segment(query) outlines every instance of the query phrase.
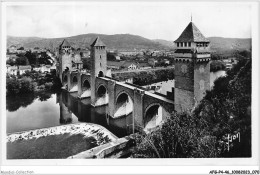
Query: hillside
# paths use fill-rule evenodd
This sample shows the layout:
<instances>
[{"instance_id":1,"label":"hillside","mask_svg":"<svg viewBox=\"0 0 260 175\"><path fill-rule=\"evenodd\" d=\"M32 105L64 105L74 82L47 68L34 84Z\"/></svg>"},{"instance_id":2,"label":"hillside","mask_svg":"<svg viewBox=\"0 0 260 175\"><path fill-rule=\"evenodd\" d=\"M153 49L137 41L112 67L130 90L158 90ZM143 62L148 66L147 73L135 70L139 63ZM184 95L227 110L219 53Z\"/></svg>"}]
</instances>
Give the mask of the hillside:
<instances>
[{"instance_id":1,"label":"hillside","mask_svg":"<svg viewBox=\"0 0 260 175\"><path fill-rule=\"evenodd\" d=\"M161 44L165 46L167 46L171 48L174 48L174 43L175 42L166 40L160 39L154 39L153 41Z\"/></svg>"},{"instance_id":2,"label":"hillside","mask_svg":"<svg viewBox=\"0 0 260 175\"><path fill-rule=\"evenodd\" d=\"M7 36L7 47L12 46L10 45L22 46L27 43L38 41L42 39L43 38L35 37L21 37Z\"/></svg>"},{"instance_id":3,"label":"hillside","mask_svg":"<svg viewBox=\"0 0 260 175\"><path fill-rule=\"evenodd\" d=\"M86 34L82 35L79 35L66 38L71 44L74 48L84 48L89 47L89 46L94 39L98 36L100 37L102 41L106 44L109 49L122 49L120 50L129 49L129 50L136 49L169 49L169 47L145 38L136 35L124 34L109 35L99 34ZM21 38L19 37L12 37L8 36L7 39L7 47L8 47L13 44L27 48L41 47L42 48L51 48L56 47L61 43L64 38L34 38L28 37L26 40L26 37Z\"/></svg>"},{"instance_id":4,"label":"hillside","mask_svg":"<svg viewBox=\"0 0 260 175\"><path fill-rule=\"evenodd\" d=\"M128 34L118 34L112 35L96 34L90 33L92 34L86 34L68 37L66 38L71 44L75 48L84 48L88 47L95 38L99 36L103 42L107 45L108 49L130 50L137 49L137 50L142 49L174 49L174 45L173 41L164 40L160 39L151 40L140 36ZM250 38L246 39L234 38L209 37L211 44L211 50L219 54L231 54L237 50L251 50L251 45L252 39ZM12 46L10 45L22 46L26 48L35 48L33 47L50 48L57 47L61 43L64 38L49 38L27 37L19 37L7 36L7 47Z\"/></svg>"},{"instance_id":5,"label":"hillside","mask_svg":"<svg viewBox=\"0 0 260 175\"><path fill-rule=\"evenodd\" d=\"M210 46L212 51L217 53L218 54L230 54L237 50L241 51L243 50L247 50L247 51L251 50L252 43L252 39L250 38L243 39L239 38L232 38L214 37L210 37L208 38L210 41ZM157 39L153 41L169 47L174 47L173 41L161 40L162 39Z\"/></svg>"},{"instance_id":6,"label":"hillside","mask_svg":"<svg viewBox=\"0 0 260 175\"><path fill-rule=\"evenodd\" d=\"M222 53L224 54L227 53L233 52L237 50L241 51L244 50L250 51L252 47L252 39L250 38L243 39L239 38L231 38L213 37L209 37L208 39L210 40L211 44L211 50L212 50L219 54Z\"/></svg>"}]
</instances>

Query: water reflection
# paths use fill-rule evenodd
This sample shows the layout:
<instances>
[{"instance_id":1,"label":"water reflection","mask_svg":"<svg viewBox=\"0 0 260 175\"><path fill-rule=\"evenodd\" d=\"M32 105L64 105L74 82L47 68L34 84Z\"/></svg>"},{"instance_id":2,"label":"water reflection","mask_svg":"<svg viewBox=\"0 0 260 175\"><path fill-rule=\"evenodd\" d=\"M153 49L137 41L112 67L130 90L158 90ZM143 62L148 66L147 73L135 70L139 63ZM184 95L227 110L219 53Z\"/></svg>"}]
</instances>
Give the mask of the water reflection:
<instances>
[{"instance_id":1,"label":"water reflection","mask_svg":"<svg viewBox=\"0 0 260 175\"><path fill-rule=\"evenodd\" d=\"M41 101L46 101L50 98L53 93L54 92L41 92L43 93L27 94L22 94L18 96L12 96L6 97L6 109L11 112L17 111L18 109L22 107L26 108L27 106L32 104L34 101L34 100L38 98Z\"/></svg>"},{"instance_id":2,"label":"water reflection","mask_svg":"<svg viewBox=\"0 0 260 175\"><path fill-rule=\"evenodd\" d=\"M30 94L28 95L24 95L9 97L6 98L6 109L11 112L15 112L16 111L21 107L26 107L31 104L32 104L35 98L35 95L34 94Z\"/></svg>"},{"instance_id":3,"label":"water reflection","mask_svg":"<svg viewBox=\"0 0 260 175\"><path fill-rule=\"evenodd\" d=\"M72 123L85 122L98 124L103 126L119 137L122 137L129 134L133 131L130 129L132 125L132 113L126 116L122 116L118 119L114 119L107 115L108 106L107 105L94 108L91 106L91 102L90 98L81 99L81 100L77 97L77 93L69 93L65 91L61 91L63 92L55 93L47 92L36 95L32 94L27 94L22 96L16 97L7 97L7 111L6 109L7 117L7 133L10 133L43 128L67 124Z\"/></svg>"},{"instance_id":4,"label":"water reflection","mask_svg":"<svg viewBox=\"0 0 260 175\"><path fill-rule=\"evenodd\" d=\"M73 117L71 116L75 115L77 118L79 122L83 122L94 123L99 124L105 127L113 133L119 137L121 137L130 134L131 130L130 130L132 123L132 113L129 113L131 114L124 116L119 117L121 118L114 119L107 115L108 106L106 105L93 108L91 105L91 101L90 98L86 98L81 100L77 97L77 93L68 93L64 91L61 91L63 92L57 94L57 103L59 103L60 107L60 122L61 124L65 124L69 123L73 121Z\"/></svg>"}]
</instances>

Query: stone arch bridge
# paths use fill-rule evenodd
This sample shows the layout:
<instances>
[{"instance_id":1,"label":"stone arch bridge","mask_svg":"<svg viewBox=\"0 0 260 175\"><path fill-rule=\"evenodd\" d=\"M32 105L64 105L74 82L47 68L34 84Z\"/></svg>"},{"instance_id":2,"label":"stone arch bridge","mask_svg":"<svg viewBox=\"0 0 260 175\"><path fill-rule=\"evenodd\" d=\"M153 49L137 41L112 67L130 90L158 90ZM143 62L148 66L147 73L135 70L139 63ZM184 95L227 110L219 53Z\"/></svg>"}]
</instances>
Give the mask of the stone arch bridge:
<instances>
[{"instance_id":1,"label":"stone arch bridge","mask_svg":"<svg viewBox=\"0 0 260 175\"><path fill-rule=\"evenodd\" d=\"M134 125L138 125L142 128L151 128L155 126L161 122L174 111L174 102L162 95L151 93L145 90L141 87L131 84L117 81L109 77L95 77L95 89L91 89L91 76L90 74L78 71L65 71L62 75L62 82L63 88L69 92L77 92L79 98L85 98L90 97L92 106L97 106L108 105L108 115L114 118L118 118L132 113L134 121Z\"/></svg>"}]
</instances>

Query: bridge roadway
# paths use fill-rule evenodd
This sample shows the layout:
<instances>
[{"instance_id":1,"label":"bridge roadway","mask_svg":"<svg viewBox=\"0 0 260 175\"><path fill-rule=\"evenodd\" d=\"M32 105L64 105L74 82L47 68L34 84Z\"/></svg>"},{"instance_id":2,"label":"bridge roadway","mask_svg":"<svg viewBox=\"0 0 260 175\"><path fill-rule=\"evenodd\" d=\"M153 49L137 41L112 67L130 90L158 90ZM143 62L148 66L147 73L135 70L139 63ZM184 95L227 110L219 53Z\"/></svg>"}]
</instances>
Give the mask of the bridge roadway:
<instances>
[{"instance_id":1,"label":"bridge roadway","mask_svg":"<svg viewBox=\"0 0 260 175\"><path fill-rule=\"evenodd\" d=\"M91 105L95 107L97 106L108 105L108 115L114 118L119 117L114 114L123 113L118 111L125 107L131 108L125 111L132 110L133 115L135 124L145 128L152 120L154 124L155 123L159 123L162 121L174 111L174 101L167 99L164 95L154 94L147 91L143 88L135 85L118 81L109 77L95 77L94 85L91 86L91 74L85 73L78 71L68 71L63 73L62 80L63 88L70 92L77 91L79 98L91 97Z\"/></svg>"}]
</instances>

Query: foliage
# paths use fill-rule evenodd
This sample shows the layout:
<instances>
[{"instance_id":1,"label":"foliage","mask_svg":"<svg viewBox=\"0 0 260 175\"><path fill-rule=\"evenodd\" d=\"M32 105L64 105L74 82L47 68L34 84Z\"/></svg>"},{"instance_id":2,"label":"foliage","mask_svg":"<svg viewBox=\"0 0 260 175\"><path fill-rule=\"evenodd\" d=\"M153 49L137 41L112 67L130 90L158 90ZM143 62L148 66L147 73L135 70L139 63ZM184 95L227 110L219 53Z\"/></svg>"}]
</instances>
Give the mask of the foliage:
<instances>
[{"instance_id":1,"label":"foliage","mask_svg":"<svg viewBox=\"0 0 260 175\"><path fill-rule=\"evenodd\" d=\"M18 65L28 65L28 60L25 56L21 55L17 55L18 57L16 59L15 64Z\"/></svg>"},{"instance_id":2,"label":"foliage","mask_svg":"<svg viewBox=\"0 0 260 175\"><path fill-rule=\"evenodd\" d=\"M107 53L107 60L110 61L115 61L116 59L116 54L114 53Z\"/></svg>"},{"instance_id":3,"label":"foliage","mask_svg":"<svg viewBox=\"0 0 260 175\"><path fill-rule=\"evenodd\" d=\"M159 70L152 72L142 72L138 75L136 76L134 76L133 83L137 85L142 86L146 85L163 81L166 81L174 79L174 69L168 69L166 70Z\"/></svg>"},{"instance_id":4,"label":"foliage","mask_svg":"<svg viewBox=\"0 0 260 175\"><path fill-rule=\"evenodd\" d=\"M13 66L17 63L12 59L8 59L6 62L6 64L8 64L12 66Z\"/></svg>"},{"instance_id":5,"label":"foliage","mask_svg":"<svg viewBox=\"0 0 260 175\"><path fill-rule=\"evenodd\" d=\"M225 70L226 67L225 66L223 62L221 61L212 61L210 65L210 70L211 72L215 72L221 70Z\"/></svg>"},{"instance_id":6,"label":"foliage","mask_svg":"<svg viewBox=\"0 0 260 175\"><path fill-rule=\"evenodd\" d=\"M133 153L133 157L138 158L175 158L198 157L217 157L217 151L215 146L216 142L216 138L211 134L210 130L206 129L207 124L203 118L197 119L186 113L180 114L172 114L171 117L167 118L160 128L148 134L137 134L136 138L138 146L134 148Z\"/></svg>"},{"instance_id":7,"label":"foliage","mask_svg":"<svg viewBox=\"0 0 260 175\"><path fill-rule=\"evenodd\" d=\"M191 113L174 114L164 122L160 128L148 134L140 134L136 136L137 144L133 151L133 157L216 157L251 157L251 60L244 60L239 60L239 62L234 68L227 72L227 76L219 78L214 82L214 86L212 90L207 92L205 97ZM230 151L227 150L227 135L229 134L233 135L240 132L240 142L236 141L230 144Z\"/></svg>"},{"instance_id":8,"label":"foliage","mask_svg":"<svg viewBox=\"0 0 260 175\"><path fill-rule=\"evenodd\" d=\"M46 52L37 53L27 52L26 52L25 56L27 57L30 65L48 64L51 64L50 59L51 61L51 57L48 56Z\"/></svg>"},{"instance_id":9,"label":"foliage","mask_svg":"<svg viewBox=\"0 0 260 175\"><path fill-rule=\"evenodd\" d=\"M19 93L20 91L20 83L16 80L18 79L12 78L7 77L6 83L7 95L14 95Z\"/></svg>"},{"instance_id":10,"label":"foliage","mask_svg":"<svg viewBox=\"0 0 260 175\"><path fill-rule=\"evenodd\" d=\"M127 79L133 77L133 84L135 84L139 86L149 85L150 84L159 82L164 81L166 81L174 79L174 69L166 69L162 70L144 71L139 72L123 73L112 74L113 78L120 79Z\"/></svg>"},{"instance_id":11,"label":"foliage","mask_svg":"<svg viewBox=\"0 0 260 175\"><path fill-rule=\"evenodd\" d=\"M33 92L36 85L32 80L31 78L27 77L23 77L23 78L19 80L20 84L20 92L18 93L28 93Z\"/></svg>"},{"instance_id":12,"label":"foliage","mask_svg":"<svg viewBox=\"0 0 260 175\"><path fill-rule=\"evenodd\" d=\"M15 60L10 59L6 61L6 63L12 65L10 66L17 65L31 65L48 64L52 64L50 60L51 60L51 57L48 56L46 52L37 53L33 53L30 51L28 51L24 54L17 54L17 56Z\"/></svg>"},{"instance_id":13,"label":"foliage","mask_svg":"<svg viewBox=\"0 0 260 175\"><path fill-rule=\"evenodd\" d=\"M26 77L20 78L22 79L17 79L13 77L9 78L8 76L7 78L6 88L7 90L7 96L12 95L20 94L25 93L33 92L36 85L32 80L31 78Z\"/></svg>"},{"instance_id":14,"label":"foliage","mask_svg":"<svg viewBox=\"0 0 260 175\"><path fill-rule=\"evenodd\" d=\"M61 87L61 83L59 79L53 74L49 73L45 74L40 73L36 71L32 71L30 72L26 72L23 74L18 76L8 75L6 81L7 79L6 87L7 91L6 95L9 96L13 96L19 94L32 93L37 91L52 90L59 90Z\"/></svg>"}]
</instances>

